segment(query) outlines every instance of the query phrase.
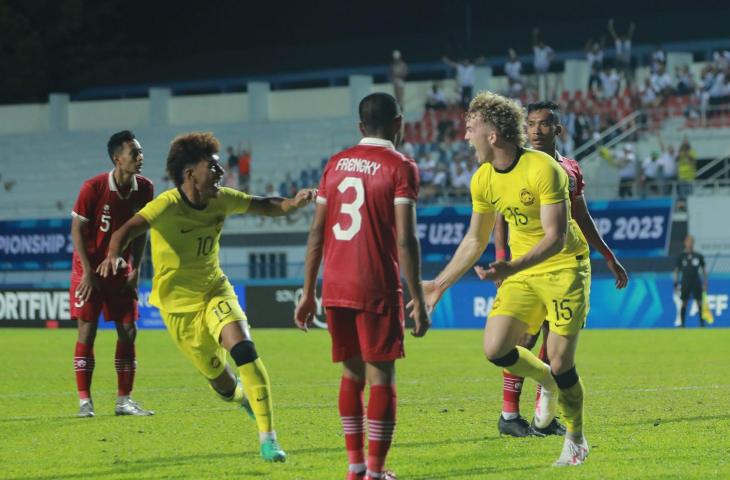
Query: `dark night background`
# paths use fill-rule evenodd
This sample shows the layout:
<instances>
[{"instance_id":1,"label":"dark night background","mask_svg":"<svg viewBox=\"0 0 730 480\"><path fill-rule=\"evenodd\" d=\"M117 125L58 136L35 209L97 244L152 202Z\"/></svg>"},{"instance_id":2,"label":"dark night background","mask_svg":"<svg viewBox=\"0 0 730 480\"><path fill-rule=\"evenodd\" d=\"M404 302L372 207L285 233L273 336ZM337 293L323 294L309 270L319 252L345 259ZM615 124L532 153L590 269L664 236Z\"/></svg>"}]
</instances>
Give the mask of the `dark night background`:
<instances>
[{"instance_id":1,"label":"dark night background","mask_svg":"<svg viewBox=\"0 0 730 480\"><path fill-rule=\"evenodd\" d=\"M547 43L557 50L581 50L589 37L607 36L607 19L615 16L617 31L624 32L631 20L637 23L634 45L726 37L730 31L730 2L642 1L523 1L501 2L454 0L450 1L368 2L257 2L226 0L204 2L121 0L0 0L0 103L45 101L50 91L74 92L93 86L185 80L356 66L388 64L391 50L398 47L408 62L437 61L444 53L452 57L504 55L510 45L522 54L530 52L532 27L540 26Z\"/></svg>"}]
</instances>

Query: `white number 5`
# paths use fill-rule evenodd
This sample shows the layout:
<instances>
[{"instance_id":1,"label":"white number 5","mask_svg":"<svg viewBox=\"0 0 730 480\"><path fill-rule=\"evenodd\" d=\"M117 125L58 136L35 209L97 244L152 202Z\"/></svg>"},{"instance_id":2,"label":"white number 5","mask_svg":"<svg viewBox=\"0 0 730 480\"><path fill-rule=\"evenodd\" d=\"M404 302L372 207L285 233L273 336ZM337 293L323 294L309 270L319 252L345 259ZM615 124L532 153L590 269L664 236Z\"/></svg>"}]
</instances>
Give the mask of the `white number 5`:
<instances>
[{"instance_id":1,"label":"white number 5","mask_svg":"<svg viewBox=\"0 0 730 480\"><path fill-rule=\"evenodd\" d=\"M349 241L358 233L361 227L362 219L359 209L364 204L364 186L361 178L355 177L345 177L337 187L339 192L343 193L350 188L354 188L356 195L352 203L343 203L340 209L340 213L349 215L351 218L351 224L347 229L342 229L339 222L332 227L336 240Z\"/></svg>"},{"instance_id":2,"label":"white number 5","mask_svg":"<svg viewBox=\"0 0 730 480\"><path fill-rule=\"evenodd\" d=\"M102 226L101 224L99 229L103 232L108 232L110 228L110 222L111 216L109 215L102 214L101 219Z\"/></svg>"}]
</instances>

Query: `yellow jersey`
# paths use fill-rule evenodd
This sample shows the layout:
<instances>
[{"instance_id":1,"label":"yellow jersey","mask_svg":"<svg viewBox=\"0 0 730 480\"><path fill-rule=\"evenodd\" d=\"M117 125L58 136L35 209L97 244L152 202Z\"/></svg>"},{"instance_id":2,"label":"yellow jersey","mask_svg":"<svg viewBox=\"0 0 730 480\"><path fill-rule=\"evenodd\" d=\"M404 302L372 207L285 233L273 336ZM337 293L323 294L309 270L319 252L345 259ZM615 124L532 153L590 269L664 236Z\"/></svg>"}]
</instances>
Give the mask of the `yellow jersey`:
<instances>
[{"instance_id":1,"label":"yellow jersey","mask_svg":"<svg viewBox=\"0 0 730 480\"><path fill-rule=\"evenodd\" d=\"M190 203L178 189L171 189L161 194L138 212L151 226L151 252L154 270L150 303L166 312L190 312L204 309L207 301L207 295L226 280L219 262L219 242L225 218L231 214L247 212L251 202L251 196L233 189L223 187L218 197L211 199L205 207L201 208Z\"/></svg>"},{"instance_id":2,"label":"yellow jersey","mask_svg":"<svg viewBox=\"0 0 730 480\"><path fill-rule=\"evenodd\" d=\"M513 259L520 258L535 246L545 235L540 219L540 206L566 202L568 223L566 244L560 252L541 263L519 272L526 275L550 272L565 268L577 266L579 262L588 260L589 251L587 243L576 222L570 217L569 186L568 176L562 167L551 157L545 153L530 149L519 149L517 160L506 170L500 171L488 163L483 164L471 178L471 193L474 213L483 213L499 211L509 224L509 245Z\"/></svg>"}]
</instances>

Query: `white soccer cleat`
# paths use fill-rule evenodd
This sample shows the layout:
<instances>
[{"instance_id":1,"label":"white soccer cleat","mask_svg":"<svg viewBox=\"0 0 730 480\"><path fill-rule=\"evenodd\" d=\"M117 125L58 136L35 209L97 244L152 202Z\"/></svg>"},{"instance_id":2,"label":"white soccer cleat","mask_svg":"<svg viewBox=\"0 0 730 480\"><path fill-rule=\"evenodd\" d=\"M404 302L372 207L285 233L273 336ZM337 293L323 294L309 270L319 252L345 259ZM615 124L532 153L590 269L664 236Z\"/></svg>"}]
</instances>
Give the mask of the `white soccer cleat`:
<instances>
[{"instance_id":1,"label":"white soccer cleat","mask_svg":"<svg viewBox=\"0 0 730 480\"><path fill-rule=\"evenodd\" d=\"M88 399L80 399L79 405L79 411L77 415L78 417L83 418L94 417L95 414L93 402L90 398Z\"/></svg>"},{"instance_id":2,"label":"white soccer cleat","mask_svg":"<svg viewBox=\"0 0 730 480\"><path fill-rule=\"evenodd\" d=\"M533 424L538 428L543 429L548 427L556 416L558 408L558 397L559 393L556 385L552 391L544 386L546 385L541 385L542 389L541 390L539 401L536 403Z\"/></svg>"},{"instance_id":3,"label":"white soccer cleat","mask_svg":"<svg viewBox=\"0 0 730 480\"><path fill-rule=\"evenodd\" d=\"M589 453L589 446L585 437L583 437L582 443L576 443L566 437L564 441L564 445L560 456L553 466L576 466L584 463Z\"/></svg>"},{"instance_id":4,"label":"white soccer cleat","mask_svg":"<svg viewBox=\"0 0 730 480\"><path fill-rule=\"evenodd\" d=\"M115 407L115 415L120 416L130 415L133 416L149 416L154 415L154 411L143 409L139 404L128 397L117 400Z\"/></svg>"}]
</instances>

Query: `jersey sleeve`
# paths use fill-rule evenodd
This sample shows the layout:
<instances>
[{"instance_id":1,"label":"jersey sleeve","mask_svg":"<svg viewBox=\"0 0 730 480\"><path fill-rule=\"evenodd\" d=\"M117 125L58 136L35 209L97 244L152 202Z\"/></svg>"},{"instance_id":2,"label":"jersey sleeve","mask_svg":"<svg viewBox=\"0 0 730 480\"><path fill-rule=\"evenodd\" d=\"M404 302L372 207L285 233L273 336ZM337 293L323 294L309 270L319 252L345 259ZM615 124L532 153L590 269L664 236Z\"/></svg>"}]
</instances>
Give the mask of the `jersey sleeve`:
<instances>
[{"instance_id":1,"label":"jersey sleeve","mask_svg":"<svg viewBox=\"0 0 730 480\"><path fill-rule=\"evenodd\" d=\"M230 188L224 188L221 189L221 196L224 202L226 215L237 214L242 214L247 212L250 206L252 198L250 194L246 193Z\"/></svg>"},{"instance_id":2,"label":"jersey sleeve","mask_svg":"<svg viewBox=\"0 0 730 480\"><path fill-rule=\"evenodd\" d=\"M704 268L706 267L704 255L700 254L699 255L699 262L701 267Z\"/></svg>"},{"instance_id":3,"label":"jersey sleeve","mask_svg":"<svg viewBox=\"0 0 730 480\"><path fill-rule=\"evenodd\" d=\"M569 199L568 184L568 177L564 170L554 161L545 161L542 167L534 169L534 173L536 176L536 186L541 205L556 204Z\"/></svg>"},{"instance_id":4,"label":"jersey sleeve","mask_svg":"<svg viewBox=\"0 0 730 480\"><path fill-rule=\"evenodd\" d=\"M475 213L487 213L495 210L494 206L485 196L487 188L486 167L482 166L472 177L470 187L472 202L472 208Z\"/></svg>"},{"instance_id":5,"label":"jersey sleeve","mask_svg":"<svg viewBox=\"0 0 730 480\"><path fill-rule=\"evenodd\" d=\"M576 178L575 195L576 197L584 194L585 184L584 178L582 170L577 162L575 162L575 172Z\"/></svg>"},{"instance_id":6,"label":"jersey sleeve","mask_svg":"<svg viewBox=\"0 0 730 480\"><path fill-rule=\"evenodd\" d=\"M403 161L398 167L396 171L396 180L394 204L415 204L418 196L420 181L418 169L415 163L411 161Z\"/></svg>"},{"instance_id":7,"label":"jersey sleeve","mask_svg":"<svg viewBox=\"0 0 730 480\"><path fill-rule=\"evenodd\" d=\"M327 205L327 185L328 169L329 168L325 167L324 171L323 171L319 185L316 200L316 204Z\"/></svg>"},{"instance_id":8,"label":"jersey sleeve","mask_svg":"<svg viewBox=\"0 0 730 480\"><path fill-rule=\"evenodd\" d=\"M154 226L156 221L173 202L172 196L167 193L164 193L147 203L137 214L141 216L152 226Z\"/></svg>"},{"instance_id":9,"label":"jersey sleeve","mask_svg":"<svg viewBox=\"0 0 730 480\"><path fill-rule=\"evenodd\" d=\"M85 182L82 186L72 211L72 216L78 218L84 222L89 222L94 215L95 193L93 187L90 182Z\"/></svg>"}]
</instances>

